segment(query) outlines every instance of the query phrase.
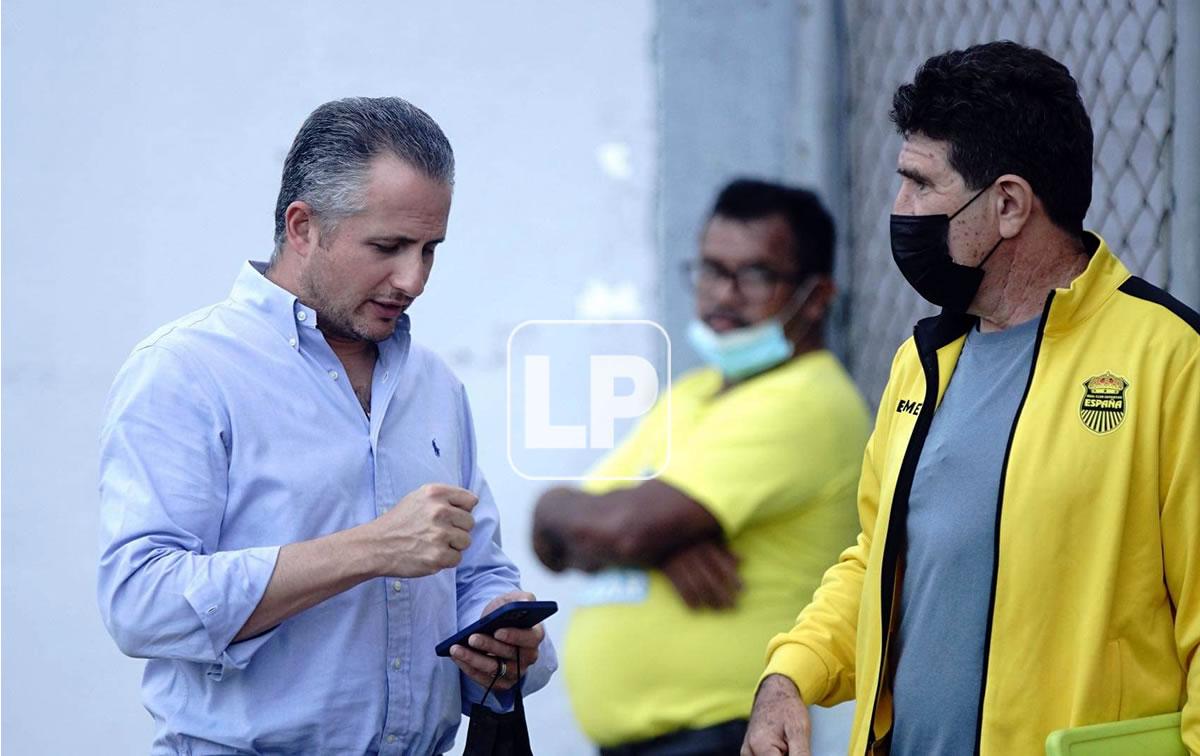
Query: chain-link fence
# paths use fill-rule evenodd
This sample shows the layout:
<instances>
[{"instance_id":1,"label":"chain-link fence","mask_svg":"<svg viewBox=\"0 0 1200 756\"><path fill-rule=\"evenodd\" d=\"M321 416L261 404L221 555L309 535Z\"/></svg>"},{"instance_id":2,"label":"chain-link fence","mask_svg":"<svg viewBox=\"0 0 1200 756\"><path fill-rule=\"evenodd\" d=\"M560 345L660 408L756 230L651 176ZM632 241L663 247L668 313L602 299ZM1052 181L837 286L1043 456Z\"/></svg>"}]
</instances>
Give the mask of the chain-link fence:
<instances>
[{"instance_id":1,"label":"chain-link fence","mask_svg":"<svg viewBox=\"0 0 1200 756\"><path fill-rule=\"evenodd\" d=\"M1092 205L1085 226L1099 232L1133 272L1158 285L1170 285L1171 163L1174 94L1171 73L1176 41L1171 0L925 0L915 3L892 0L852 0L846 5L848 37L849 211L849 361L854 376L869 398L880 396L895 348L911 333L911 324L933 310L913 293L893 266L889 250L888 217L898 184L894 174L900 141L887 117L896 86L911 79L917 66L932 54L994 39L1010 39L1042 49L1068 66L1078 82L1095 130L1095 174Z\"/></svg>"}]
</instances>

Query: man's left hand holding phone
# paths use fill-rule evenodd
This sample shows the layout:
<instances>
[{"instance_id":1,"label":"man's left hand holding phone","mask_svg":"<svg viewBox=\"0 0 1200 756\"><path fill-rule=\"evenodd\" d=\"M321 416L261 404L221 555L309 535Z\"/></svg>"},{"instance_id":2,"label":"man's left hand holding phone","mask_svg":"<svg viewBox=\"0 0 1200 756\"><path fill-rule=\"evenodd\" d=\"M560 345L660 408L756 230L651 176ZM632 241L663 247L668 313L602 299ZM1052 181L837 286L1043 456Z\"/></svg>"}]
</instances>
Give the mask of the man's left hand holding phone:
<instances>
[{"instance_id":1,"label":"man's left hand holding phone","mask_svg":"<svg viewBox=\"0 0 1200 756\"><path fill-rule=\"evenodd\" d=\"M538 660L538 647L546 635L540 623L529 629L510 627L497 630L493 636L477 632L468 637L466 645L453 645L450 649L450 657L463 673L486 689L490 686L495 690L508 690L515 686L519 680L517 659L519 650L519 666L521 675ZM506 604L517 601L535 601L536 597L532 593L521 591L512 591L496 597L484 608L481 617ZM504 674L496 677L501 670Z\"/></svg>"}]
</instances>

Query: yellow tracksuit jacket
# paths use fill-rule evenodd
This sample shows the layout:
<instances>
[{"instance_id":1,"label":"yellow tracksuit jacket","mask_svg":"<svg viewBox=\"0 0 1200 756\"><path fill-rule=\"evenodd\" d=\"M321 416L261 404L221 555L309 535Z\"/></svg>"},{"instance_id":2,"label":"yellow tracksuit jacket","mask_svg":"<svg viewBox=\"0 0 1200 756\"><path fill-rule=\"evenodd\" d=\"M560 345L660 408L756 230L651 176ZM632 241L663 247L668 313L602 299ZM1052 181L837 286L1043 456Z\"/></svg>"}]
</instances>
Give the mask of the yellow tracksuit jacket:
<instances>
[{"instance_id":1,"label":"yellow tracksuit jacket","mask_svg":"<svg viewBox=\"0 0 1200 756\"><path fill-rule=\"evenodd\" d=\"M1043 753L1046 736L1055 729L1183 710L1184 743L1196 754L1200 747L1200 535L1200 315L1127 271L1098 236L1089 236L1093 253L1087 269L1069 287L1049 294L1039 325L1031 372L1010 433L998 495L995 556L978 722L977 754L1003 756ZM974 319L944 315L921 321L895 357L864 460L858 503L862 532L830 570L793 629L769 642L766 673L791 677L808 704L827 705L856 699L850 754L885 753L890 739L892 644L897 628L908 496L922 445Z\"/></svg>"}]
</instances>

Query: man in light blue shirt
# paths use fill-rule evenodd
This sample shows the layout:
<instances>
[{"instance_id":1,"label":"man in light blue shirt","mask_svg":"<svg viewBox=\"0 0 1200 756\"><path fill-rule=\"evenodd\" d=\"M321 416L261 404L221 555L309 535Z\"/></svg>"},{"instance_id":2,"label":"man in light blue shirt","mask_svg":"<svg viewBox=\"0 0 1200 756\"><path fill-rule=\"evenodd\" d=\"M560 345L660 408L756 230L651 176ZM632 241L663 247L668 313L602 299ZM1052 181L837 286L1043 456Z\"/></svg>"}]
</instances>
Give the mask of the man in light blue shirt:
<instances>
[{"instance_id":1,"label":"man in light blue shirt","mask_svg":"<svg viewBox=\"0 0 1200 756\"><path fill-rule=\"evenodd\" d=\"M101 551L98 595L104 621L123 653L147 659L142 697L157 726L153 753L344 753L433 754L450 749L462 713L493 683L507 701L521 676L525 693L544 686L557 664L541 627L474 636L447 660L434 656L434 644L508 601L533 598L520 590L518 571L501 550L497 507L478 466L473 426L463 386L436 356L411 341L406 309L422 292L448 221L454 158L441 129L423 112L397 97L327 102L307 119L287 156L275 219L275 249L270 264L247 263L227 300L163 327L136 347L114 382L101 435Z\"/></svg>"}]
</instances>

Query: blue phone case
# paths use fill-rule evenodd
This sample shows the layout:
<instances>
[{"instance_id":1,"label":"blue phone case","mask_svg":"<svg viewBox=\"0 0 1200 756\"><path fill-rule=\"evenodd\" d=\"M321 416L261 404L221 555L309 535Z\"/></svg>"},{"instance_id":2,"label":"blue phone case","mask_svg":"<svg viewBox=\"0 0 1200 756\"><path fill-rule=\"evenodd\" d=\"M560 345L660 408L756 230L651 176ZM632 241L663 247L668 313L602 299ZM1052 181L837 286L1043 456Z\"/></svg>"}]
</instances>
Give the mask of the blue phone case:
<instances>
[{"instance_id":1,"label":"blue phone case","mask_svg":"<svg viewBox=\"0 0 1200 756\"><path fill-rule=\"evenodd\" d=\"M503 605L469 626L438 643L435 649L436 655L444 657L449 656L449 648L454 645L466 645L470 635L477 633L492 635L499 629L510 627L525 629L531 628L558 611L557 603L553 601L518 601Z\"/></svg>"}]
</instances>

